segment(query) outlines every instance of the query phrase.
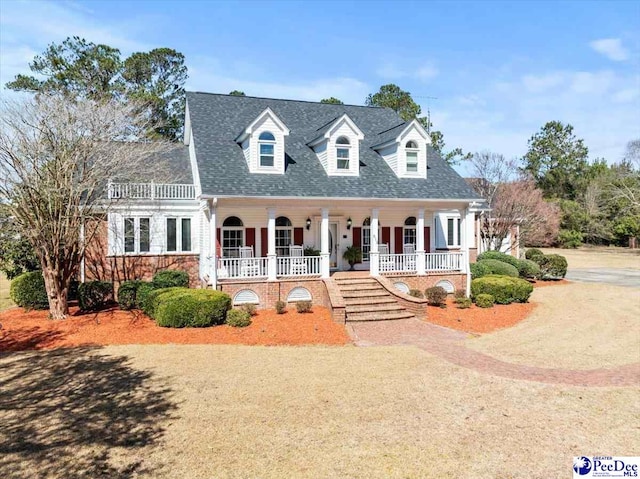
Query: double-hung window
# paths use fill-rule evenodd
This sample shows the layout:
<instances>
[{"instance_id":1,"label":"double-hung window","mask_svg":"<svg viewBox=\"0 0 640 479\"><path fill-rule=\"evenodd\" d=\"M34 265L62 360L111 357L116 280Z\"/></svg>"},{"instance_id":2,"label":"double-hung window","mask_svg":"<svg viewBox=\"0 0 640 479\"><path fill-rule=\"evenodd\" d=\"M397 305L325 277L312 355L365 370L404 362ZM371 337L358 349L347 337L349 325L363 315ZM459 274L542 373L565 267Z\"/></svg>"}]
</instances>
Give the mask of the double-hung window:
<instances>
[{"instance_id":1,"label":"double-hung window","mask_svg":"<svg viewBox=\"0 0 640 479\"><path fill-rule=\"evenodd\" d=\"M342 170L350 170L350 143L348 138L342 136L337 139L336 144L337 169Z\"/></svg>"},{"instance_id":2,"label":"double-hung window","mask_svg":"<svg viewBox=\"0 0 640 479\"><path fill-rule=\"evenodd\" d=\"M418 146L415 141L410 141L406 143L405 151L406 157L406 173L418 173L418 157L419 151Z\"/></svg>"},{"instance_id":3,"label":"double-hung window","mask_svg":"<svg viewBox=\"0 0 640 479\"><path fill-rule=\"evenodd\" d=\"M245 234L245 229L242 220L234 215L224 220L222 227L222 245L223 257L230 258L239 257L239 248L244 246Z\"/></svg>"},{"instance_id":4,"label":"double-hung window","mask_svg":"<svg viewBox=\"0 0 640 479\"><path fill-rule=\"evenodd\" d=\"M146 217L124 217L124 253L146 253L150 251L150 218Z\"/></svg>"},{"instance_id":5,"label":"double-hung window","mask_svg":"<svg viewBox=\"0 0 640 479\"><path fill-rule=\"evenodd\" d=\"M286 217L281 216L281 217L276 218L276 228L275 232L276 248L276 254L279 256L289 256L290 245L293 244L292 225L291 221Z\"/></svg>"},{"instance_id":6,"label":"double-hung window","mask_svg":"<svg viewBox=\"0 0 640 479\"><path fill-rule=\"evenodd\" d=\"M166 248L167 252L188 252L192 250L191 231L191 218L167 218L166 223Z\"/></svg>"},{"instance_id":7,"label":"double-hung window","mask_svg":"<svg viewBox=\"0 0 640 479\"><path fill-rule=\"evenodd\" d=\"M455 247L460 246L460 236L461 218L447 218L447 247Z\"/></svg>"},{"instance_id":8,"label":"double-hung window","mask_svg":"<svg viewBox=\"0 0 640 479\"><path fill-rule=\"evenodd\" d=\"M405 221L403 231L403 245L410 244L416 245L416 217L408 217Z\"/></svg>"},{"instance_id":9,"label":"double-hung window","mask_svg":"<svg viewBox=\"0 0 640 479\"><path fill-rule=\"evenodd\" d=\"M275 138L273 134L269 132L264 132L260 134L258 143L259 147L259 166L262 167L270 168L274 167L275 151Z\"/></svg>"}]
</instances>

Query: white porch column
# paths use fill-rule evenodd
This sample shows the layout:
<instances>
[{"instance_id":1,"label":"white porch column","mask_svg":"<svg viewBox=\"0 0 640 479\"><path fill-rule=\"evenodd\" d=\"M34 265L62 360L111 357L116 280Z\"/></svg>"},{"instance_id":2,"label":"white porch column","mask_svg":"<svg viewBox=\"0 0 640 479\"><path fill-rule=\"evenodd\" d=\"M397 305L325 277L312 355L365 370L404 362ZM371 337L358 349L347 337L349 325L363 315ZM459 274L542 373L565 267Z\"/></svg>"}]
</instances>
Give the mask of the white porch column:
<instances>
[{"instance_id":1,"label":"white porch column","mask_svg":"<svg viewBox=\"0 0 640 479\"><path fill-rule=\"evenodd\" d=\"M379 231L379 209L375 208L371 210L370 225L370 276L379 276L379 237L378 239Z\"/></svg>"},{"instance_id":2,"label":"white porch column","mask_svg":"<svg viewBox=\"0 0 640 479\"><path fill-rule=\"evenodd\" d=\"M321 262L320 269L322 278L330 278L330 263L329 240L329 212L328 208L321 208Z\"/></svg>"},{"instance_id":3,"label":"white porch column","mask_svg":"<svg viewBox=\"0 0 640 479\"><path fill-rule=\"evenodd\" d=\"M465 287L466 291L466 296L470 297L470 287L471 281L469 263L469 248L467 234L467 208L458 210L461 218L459 234L460 247L463 254L461 268L462 272L466 274L466 283Z\"/></svg>"},{"instance_id":4,"label":"white porch column","mask_svg":"<svg viewBox=\"0 0 640 479\"><path fill-rule=\"evenodd\" d=\"M418 211L416 226L416 266L418 275L425 275L426 273L425 239L424 234L424 220L425 212L424 208L420 208Z\"/></svg>"},{"instance_id":5,"label":"white porch column","mask_svg":"<svg viewBox=\"0 0 640 479\"><path fill-rule=\"evenodd\" d=\"M269 281L275 281L277 278L277 267L276 244L275 238L276 226L276 212L275 208L268 208L268 222L267 261L267 273Z\"/></svg>"},{"instance_id":6,"label":"white porch column","mask_svg":"<svg viewBox=\"0 0 640 479\"><path fill-rule=\"evenodd\" d=\"M209 270L210 282L213 289L217 289L218 263L218 259L217 255L218 251L217 244L219 239L217 237L217 211L216 205L212 202L209 203L209 214L210 218L209 222L211 231L210 236L211 237L210 254L211 261L209 265Z\"/></svg>"}]
</instances>

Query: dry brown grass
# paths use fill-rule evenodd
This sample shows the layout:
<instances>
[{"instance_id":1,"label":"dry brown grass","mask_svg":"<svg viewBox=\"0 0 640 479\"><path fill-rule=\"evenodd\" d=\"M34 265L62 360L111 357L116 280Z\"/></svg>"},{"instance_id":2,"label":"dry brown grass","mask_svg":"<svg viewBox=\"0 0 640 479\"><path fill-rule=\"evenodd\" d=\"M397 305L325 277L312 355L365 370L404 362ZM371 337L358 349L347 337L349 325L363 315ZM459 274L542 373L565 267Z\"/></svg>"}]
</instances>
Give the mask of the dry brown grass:
<instances>
[{"instance_id":1,"label":"dry brown grass","mask_svg":"<svg viewBox=\"0 0 640 479\"><path fill-rule=\"evenodd\" d=\"M0 273L0 311L4 310L10 307L14 306L14 304L11 300L9 296L10 282L3 273Z\"/></svg>"},{"instance_id":2,"label":"dry brown grass","mask_svg":"<svg viewBox=\"0 0 640 479\"><path fill-rule=\"evenodd\" d=\"M553 253L562 255L567 258L569 268L623 268L640 269L640 249L633 250L628 248L612 247L582 247L578 249L543 249L542 251L547 254Z\"/></svg>"},{"instance_id":3,"label":"dry brown grass","mask_svg":"<svg viewBox=\"0 0 640 479\"><path fill-rule=\"evenodd\" d=\"M531 301L539 303L530 316L514 327L468 340L467 346L508 362L539 366L578 369L587 369L619 365L640 361L640 300L636 289L603 284L571 283L572 284L535 289Z\"/></svg>"},{"instance_id":4,"label":"dry brown grass","mask_svg":"<svg viewBox=\"0 0 640 479\"><path fill-rule=\"evenodd\" d=\"M0 398L20 398L26 409L0 409L0 447L9 434L9 446L0 459L0 475L16 477L74 477L106 471L110 477L143 477L166 478L435 478L542 478L570 476L572 456L584 454L619 454L638 450L638 388L581 388L543 384L492 377L454 366L415 348L188 346L160 346L110 346L79 362L77 349L61 352L27 352L0 358L0 369L6 380ZM55 382L56 364L70 364L78 377ZM39 380L46 393L35 403L31 392ZM31 440L23 443L10 435L17 429ZM75 419L89 429L67 427ZM81 365L95 373L94 381Z\"/></svg>"}]
</instances>

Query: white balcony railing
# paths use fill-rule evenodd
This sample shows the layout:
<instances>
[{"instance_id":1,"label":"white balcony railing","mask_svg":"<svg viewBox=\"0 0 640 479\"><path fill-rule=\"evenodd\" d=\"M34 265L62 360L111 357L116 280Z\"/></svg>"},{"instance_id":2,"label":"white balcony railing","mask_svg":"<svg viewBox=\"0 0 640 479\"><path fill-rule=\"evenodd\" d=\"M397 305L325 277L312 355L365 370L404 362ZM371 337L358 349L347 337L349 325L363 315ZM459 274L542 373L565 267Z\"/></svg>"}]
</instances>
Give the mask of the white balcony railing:
<instances>
[{"instance_id":1,"label":"white balcony railing","mask_svg":"<svg viewBox=\"0 0 640 479\"><path fill-rule=\"evenodd\" d=\"M408 273L415 273L417 270L417 263L416 265L417 254L413 253L414 254L379 254L379 271L381 274L390 273L397 273L401 272Z\"/></svg>"},{"instance_id":2,"label":"white balcony railing","mask_svg":"<svg viewBox=\"0 0 640 479\"><path fill-rule=\"evenodd\" d=\"M256 278L266 278L268 274L267 258L263 257L257 257L255 258L219 258L217 268L217 277L220 279L231 279L240 278L245 279Z\"/></svg>"},{"instance_id":3,"label":"white balcony railing","mask_svg":"<svg viewBox=\"0 0 640 479\"><path fill-rule=\"evenodd\" d=\"M283 277L316 276L320 276L321 272L321 256L304 256L300 257L277 257L277 277Z\"/></svg>"},{"instance_id":4,"label":"white balcony railing","mask_svg":"<svg viewBox=\"0 0 640 479\"><path fill-rule=\"evenodd\" d=\"M195 199L195 186L192 184L170 184L152 183L110 183L108 186L108 199L139 199L162 200L191 200Z\"/></svg>"},{"instance_id":5,"label":"white balcony railing","mask_svg":"<svg viewBox=\"0 0 640 479\"><path fill-rule=\"evenodd\" d=\"M463 272L465 271L464 252L448 252L444 253L426 253L426 263L425 268L426 272L441 271L458 271Z\"/></svg>"}]
</instances>

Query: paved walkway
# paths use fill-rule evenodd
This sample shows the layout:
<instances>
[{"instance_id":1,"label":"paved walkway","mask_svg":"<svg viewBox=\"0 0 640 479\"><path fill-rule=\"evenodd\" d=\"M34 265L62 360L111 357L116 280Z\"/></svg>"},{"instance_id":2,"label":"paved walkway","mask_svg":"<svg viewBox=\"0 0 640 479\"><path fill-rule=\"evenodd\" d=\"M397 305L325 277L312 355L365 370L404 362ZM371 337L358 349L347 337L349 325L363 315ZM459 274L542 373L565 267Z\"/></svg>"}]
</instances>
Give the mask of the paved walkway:
<instances>
[{"instance_id":1,"label":"paved walkway","mask_svg":"<svg viewBox=\"0 0 640 479\"><path fill-rule=\"evenodd\" d=\"M425 350L454 364L481 372L502 377L553 384L563 384L575 386L595 387L640 385L640 362L609 369L578 370L541 368L505 362L466 347L461 343L467 334L414 319L407 320L348 323L347 328L357 346L395 345L413 345Z\"/></svg>"},{"instance_id":2,"label":"paved walkway","mask_svg":"<svg viewBox=\"0 0 640 479\"><path fill-rule=\"evenodd\" d=\"M618 268L569 268L566 275L566 279L573 281L585 282L604 283L620 286L640 288L640 270L636 269Z\"/></svg>"}]
</instances>

